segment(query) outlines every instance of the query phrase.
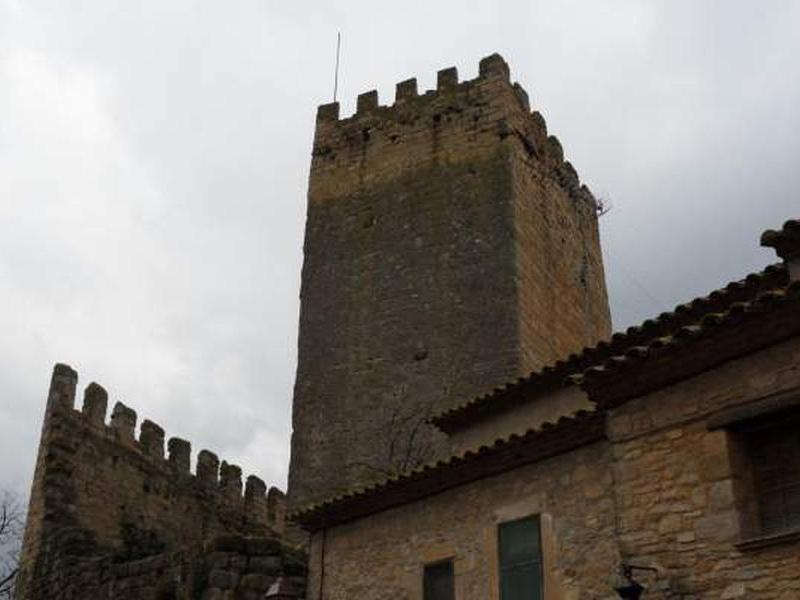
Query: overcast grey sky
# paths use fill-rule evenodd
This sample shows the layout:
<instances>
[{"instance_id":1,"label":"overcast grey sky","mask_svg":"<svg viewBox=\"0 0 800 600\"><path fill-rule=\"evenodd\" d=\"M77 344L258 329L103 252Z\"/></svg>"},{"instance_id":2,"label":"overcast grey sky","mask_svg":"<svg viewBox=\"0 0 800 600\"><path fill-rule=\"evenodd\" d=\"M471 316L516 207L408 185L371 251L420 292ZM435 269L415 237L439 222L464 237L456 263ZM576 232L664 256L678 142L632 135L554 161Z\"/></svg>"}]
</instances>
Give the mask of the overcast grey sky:
<instances>
[{"instance_id":1,"label":"overcast grey sky","mask_svg":"<svg viewBox=\"0 0 800 600\"><path fill-rule=\"evenodd\" d=\"M340 93L344 115L352 112L357 94L377 87L383 102L391 102L395 82L417 75L422 89L434 86L436 69L456 65L462 78L476 77L479 58L497 50L502 53L587 184L614 207L600 220L615 328L625 327L774 261L773 254L758 247L759 232L800 214L797 190L800 122L800 2L670 1L368 1L70 1L0 0L0 429L0 485L27 492L51 367L60 360L78 369L83 387L93 380L173 434L192 440L195 451L206 447L283 486L287 466L306 184L316 105L331 100L336 30L344 34Z\"/></svg>"}]
</instances>

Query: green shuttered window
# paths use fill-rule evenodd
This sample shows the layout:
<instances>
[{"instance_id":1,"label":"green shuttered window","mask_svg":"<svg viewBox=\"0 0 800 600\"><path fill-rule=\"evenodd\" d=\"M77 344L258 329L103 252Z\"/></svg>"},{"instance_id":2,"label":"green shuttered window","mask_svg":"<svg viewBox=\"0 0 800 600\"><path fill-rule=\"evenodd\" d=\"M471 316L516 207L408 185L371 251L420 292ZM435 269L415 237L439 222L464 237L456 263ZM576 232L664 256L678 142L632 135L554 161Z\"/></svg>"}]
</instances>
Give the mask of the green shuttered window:
<instances>
[{"instance_id":1,"label":"green shuttered window","mask_svg":"<svg viewBox=\"0 0 800 600\"><path fill-rule=\"evenodd\" d=\"M452 560L445 561L425 566L423 576L424 600L455 600L454 583L454 572Z\"/></svg>"},{"instance_id":2,"label":"green shuttered window","mask_svg":"<svg viewBox=\"0 0 800 600\"><path fill-rule=\"evenodd\" d=\"M500 524L498 532L499 562L500 600L542 600L543 596L540 521L536 516Z\"/></svg>"}]
</instances>

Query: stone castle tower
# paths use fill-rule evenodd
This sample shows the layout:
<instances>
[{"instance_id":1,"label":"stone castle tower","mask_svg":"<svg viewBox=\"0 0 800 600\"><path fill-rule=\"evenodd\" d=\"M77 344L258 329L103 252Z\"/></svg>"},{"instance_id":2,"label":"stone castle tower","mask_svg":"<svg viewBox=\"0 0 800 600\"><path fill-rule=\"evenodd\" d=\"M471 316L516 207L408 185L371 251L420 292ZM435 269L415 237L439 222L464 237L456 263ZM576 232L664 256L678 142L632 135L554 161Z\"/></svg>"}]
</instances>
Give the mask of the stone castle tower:
<instances>
[{"instance_id":1,"label":"stone castle tower","mask_svg":"<svg viewBox=\"0 0 800 600\"><path fill-rule=\"evenodd\" d=\"M596 201L580 180L539 113L531 112L526 92L509 78L509 67L499 55L482 59L478 78L460 83L455 68L438 72L437 90L418 95L416 79L398 83L394 106L379 106L377 91L359 95L356 115L340 120L338 103L321 106L318 111L309 186L289 488L290 501L296 508L434 457L444 449L442 440L423 423L428 416L591 345L610 335L610 320L599 240Z\"/></svg>"}]
</instances>

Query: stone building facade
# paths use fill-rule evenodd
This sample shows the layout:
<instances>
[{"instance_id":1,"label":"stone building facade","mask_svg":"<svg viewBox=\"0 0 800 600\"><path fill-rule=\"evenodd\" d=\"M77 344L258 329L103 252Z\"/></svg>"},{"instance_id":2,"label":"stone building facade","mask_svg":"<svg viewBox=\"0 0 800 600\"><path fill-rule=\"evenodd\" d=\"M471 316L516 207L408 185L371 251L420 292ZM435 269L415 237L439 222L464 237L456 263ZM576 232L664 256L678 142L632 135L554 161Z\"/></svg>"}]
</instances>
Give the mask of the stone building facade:
<instances>
[{"instance_id":1,"label":"stone building facade","mask_svg":"<svg viewBox=\"0 0 800 600\"><path fill-rule=\"evenodd\" d=\"M642 584L647 598L800 599L800 381L800 221L789 221L780 232L766 232L761 241L777 248L784 261L692 301L485 396L442 413L432 420L451 440L452 458L300 510L293 517L311 531L309 599L448 598L468 600L503 598L497 534L505 524L529 517L539 521L540 577L524 598L569 599L616 598ZM427 565L452 564L452 595L424 596ZM630 570L631 580L619 570L624 564L644 568ZM569 414L553 419L559 405Z\"/></svg>"}]
</instances>

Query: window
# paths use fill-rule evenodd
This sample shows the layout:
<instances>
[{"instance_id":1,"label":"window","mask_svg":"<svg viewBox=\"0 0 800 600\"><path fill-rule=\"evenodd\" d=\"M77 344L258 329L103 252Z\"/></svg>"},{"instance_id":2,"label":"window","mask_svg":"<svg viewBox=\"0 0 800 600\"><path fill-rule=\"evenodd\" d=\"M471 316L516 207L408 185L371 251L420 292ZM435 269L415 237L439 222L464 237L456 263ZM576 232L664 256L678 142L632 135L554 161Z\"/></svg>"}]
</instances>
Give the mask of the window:
<instances>
[{"instance_id":1,"label":"window","mask_svg":"<svg viewBox=\"0 0 800 600\"><path fill-rule=\"evenodd\" d=\"M424 566L423 576L423 596L424 600L455 600L454 583L454 572L452 559Z\"/></svg>"},{"instance_id":2,"label":"window","mask_svg":"<svg viewBox=\"0 0 800 600\"><path fill-rule=\"evenodd\" d=\"M747 433L761 531L767 534L789 529L800 528L800 418L782 419L781 423L755 426Z\"/></svg>"},{"instance_id":3,"label":"window","mask_svg":"<svg viewBox=\"0 0 800 600\"><path fill-rule=\"evenodd\" d=\"M707 425L710 431L724 430L727 442L736 510L738 514L741 540L735 544L740 549L757 549L773 543L781 543L789 538L800 538L800 389L796 388L757 399L722 410L710 417Z\"/></svg>"},{"instance_id":4,"label":"window","mask_svg":"<svg viewBox=\"0 0 800 600\"><path fill-rule=\"evenodd\" d=\"M498 529L500 600L541 600L543 597L540 519L536 516L500 524Z\"/></svg>"}]
</instances>

